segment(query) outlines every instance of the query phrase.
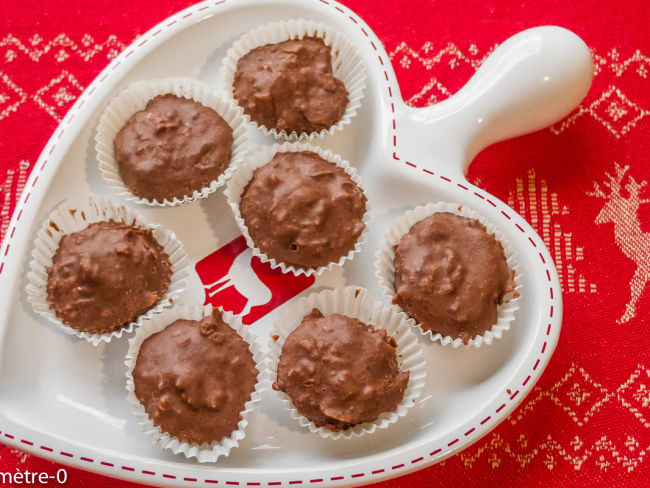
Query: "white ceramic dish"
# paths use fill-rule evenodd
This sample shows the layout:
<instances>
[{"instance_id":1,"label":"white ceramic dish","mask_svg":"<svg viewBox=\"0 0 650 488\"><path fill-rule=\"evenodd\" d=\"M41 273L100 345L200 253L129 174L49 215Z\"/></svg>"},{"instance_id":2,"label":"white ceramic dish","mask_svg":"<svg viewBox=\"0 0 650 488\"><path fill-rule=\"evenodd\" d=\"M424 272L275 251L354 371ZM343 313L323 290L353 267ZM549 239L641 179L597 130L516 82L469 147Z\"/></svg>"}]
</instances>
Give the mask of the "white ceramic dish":
<instances>
[{"instance_id":1,"label":"white ceramic dish","mask_svg":"<svg viewBox=\"0 0 650 488\"><path fill-rule=\"evenodd\" d=\"M534 386L555 348L561 326L562 302L558 279L549 253L531 227L509 207L465 180L464 171L475 154L488 144L544 127L570 112L587 93L592 77L591 53L580 39L566 30L550 26L528 30L503 43L461 91L447 101L424 109L411 109L403 103L387 54L368 26L348 8L329 0L290 0L270 2L259 0L210 1L193 6L160 23L114 59L77 101L53 135L36 164L7 231L0 253L0 431L3 442L62 463L144 483L174 486L243 486L346 485L367 483L402 474L435 463L467 447L499 424ZM373 266L374 254L387 226L408 208L434 200L459 202L484 214L508 237L521 261L525 296L511 328L500 341L481 349L449 349L426 343L428 376L422 395L407 416L389 428L369 436L332 442L300 429L271 392L264 395L259 409L251 415L246 437L231 455L215 464L199 464L160 450L141 435L124 396L124 358L128 344L125 339L95 348L55 328L32 312L24 293L28 258L38 224L63 200L81 191L112 196L97 168L92 140L99 116L110 99L135 80L190 75L213 85L219 82L220 61L236 38L258 25L293 17L313 19L333 26L358 46L369 76L362 109L346 129L318 142L351 162L361 173L374 214L366 248L355 260L321 275L305 295L319 288L354 284L366 287L375 298L381 296ZM224 197L219 193L202 200L174 208L136 207L143 215L174 230L194 263L239 235ZM190 275L184 299L197 300L205 294L197 274ZM281 306L250 327L257 335L266 337ZM273 141L250 132L251 143L269 144Z\"/></svg>"}]
</instances>

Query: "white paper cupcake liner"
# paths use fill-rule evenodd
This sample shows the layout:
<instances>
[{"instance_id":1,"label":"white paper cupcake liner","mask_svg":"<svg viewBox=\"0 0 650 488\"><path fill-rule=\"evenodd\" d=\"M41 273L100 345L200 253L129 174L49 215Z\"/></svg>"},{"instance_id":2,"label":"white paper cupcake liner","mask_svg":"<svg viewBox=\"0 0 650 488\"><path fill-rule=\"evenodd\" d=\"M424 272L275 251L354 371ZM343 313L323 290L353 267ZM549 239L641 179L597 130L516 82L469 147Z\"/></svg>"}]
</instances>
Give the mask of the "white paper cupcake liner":
<instances>
[{"instance_id":1,"label":"white paper cupcake liner","mask_svg":"<svg viewBox=\"0 0 650 488\"><path fill-rule=\"evenodd\" d=\"M199 320L211 314L213 309L212 305L190 304L177 304L144 324L129 341L129 347L125 362L127 367L126 378L127 399L143 432L152 438L153 443L159 445L164 450L170 450L175 454L181 453L188 458L194 457L200 462L216 462L220 456L228 456L231 449L238 446L240 441L245 437L245 430L248 424L248 416L254 409L266 388L268 373L267 359L262 345L256 341L255 337L246 326L242 324L240 319L229 312L224 312L221 308L223 321L228 325L249 344L249 349L258 370L257 383L249 401L245 403L237 429L232 432L230 436L225 437L218 442L200 444L184 442L164 432L154 424L135 395L135 387L132 373L135 366L141 345L148 337L164 329L178 319Z\"/></svg>"},{"instance_id":2,"label":"white paper cupcake liner","mask_svg":"<svg viewBox=\"0 0 650 488\"><path fill-rule=\"evenodd\" d=\"M496 339L500 339L504 331L509 330L511 322L515 319L515 313L519 308L520 293L522 286L521 265L506 236L484 217L475 211L458 204L442 202L437 202L417 207L407 212L390 226L376 254L376 275L379 279L379 285L391 300L395 297L394 276L394 247L415 223L438 212L448 212L465 217L477 220L486 227L486 232L493 235L497 241L501 243L508 266L514 271L515 290L505 295L502 304L498 306L497 322L488 330L470 340L466 346L480 347L484 343L489 345ZM411 323L424 335L429 337L433 341L438 341L445 346L450 344L455 348L462 346L464 342L459 338L454 338L423 329L417 325L415 320L410 318ZM397 308L401 310L401 306L393 305Z\"/></svg>"},{"instance_id":3,"label":"white paper cupcake liner","mask_svg":"<svg viewBox=\"0 0 650 488\"><path fill-rule=\"evenodd\" d=\"M393 337L397 344L397 357L400 369L404 371L410 371L409 380L403 399L394 412L384 412L375 421L356 425L342 431L332 431L323 427L318 427L311 421L299 413L289 396L281 390L277 392L280 399L288 410L292 418L297 420L299 424L322 437L336 440L342 437L347 439L384 429L406 415L422 392L426 377L425 360L422 348L412 330L411 323L407 316L393 307L375 301L364 288L353 286L314 293L292 303L276 320L269 344L270 351L269 356L270 378L272 383L277 380L277 369L285 340L311 310L315 308L320 310L323 315L328 316L334 313L339 313L371 325L376 329L386 329L389 336Z\"/></svg>"},{"instance_id":4,"label":"white paper cupcake liner","mask_svg":"<svg viewBox=\"0 0 650 488\"><path fill-rule=\"evenodd\" d=\"M112 100L100 119L95 139L97 157L101 174L111 189L128 201L155 206L174 206L194 201L206 197L227 181L235 167L244 159L247 150L246 125L235 102L220 95L207 85L192 78L175 77L163 79L136 82L128 87ZM182 198L165 199L161 202L156 199L152 200L136 196L124 182L120 174L114 151L114 141L118 133L133 114L144 109L147 103L157 95L171 94L193 100L216 111L228 124L233 131L233 145L230 163L219 177L202 188L195 189L191 195L186 195Z\"/></svg>"},{"instance_id":5,"label":"white paper cupcake liner","mask_svg":"<svg viewBox=\"0 0 650 488\"><path fill-rule=\"evenodd\" d=\"M283 42L292 39L307 37L318 37L323 39L325 44L331 47L333 75L342 81L347 89L349 102L341 119L328 129L324 129L319 132L297 134L295 131L289 133L260 125L245 114L243 108L237 105L240 112L247 122L260 129L266 134L274 137L292 141L312 140L342 130L343 126L350 123L360 107L364 94L366 74L362 60L355 47L347 38L324 24L304 19L294 19L286 21L271 23L257 28L240 37L228 51L223 63L221 74L224 89L233 100L233 86L238 60L253 49L261 46Z\"/></svg>"},{"instance_id":6,"label":"white paper cupcake liner","mask_svg":"<svg viewBox=\"0 0 650 488\"><path fill-rule=\"evenodd\" d=\"M95 346L102 342L109 343L113 337L119 338L125 333L131 333L133 329L160 312L180 297L186 286L188 260L182 244L176 237L174 232L158 224L151 223L139 214L106 198L87 195L65 201L46 218L36 236L35 248L32 254L33 258L29 265L31 270L27 275L28 283L26 287L28 301L32 304L34 311L57 325L66 332L91 342ZM168 291L158 303L127 326L109 333L95 334L80 331L65 324L56 316L47 298L47 268L52 267L52 260L63 235L83 230L92 223L111 220L151 230L155 239L164 249L169 258L173 273Z\"/></svg>"},{"instance_id":7,"label":"white paper cupcake liner","mask_svg":"<svg viewBox=\"0 0 650 488\"><path fill-rule=\"evenodd\" d=\"M365 228L357 240L355 247L337 261L317 268L302 268L281 262L264 254L255 244L250 235L239 208L241 197L244 190L253 176L254 170L270 162L277 152L292 152L311 151L328 161L343 169L360 188L367 197L367 193L362 186L362 181L355 168L351 166L349 162L328 150L305 143L292 143L286 142L282 144L277 144L263 149L249 157L233 174L224 193L233 212L236 222L245 238L248 245L252 250L252 254L259 257L262 262L269 262L272 268L280 268L283 273L292 273L296 275L304 274L308 276L315 274L320 277L325 271L337 266L342 266L345 261L353 259L353 255L360 252L362 246L366 240L370 218L368 201L366 203L366 211L362 218Z\"/></svg>"},{"instance_id":8,"label":"white paper cupcake liner","mask_svg":"<svg viewBox=\"0 0 650 488\"><path fill-rule=\"evenodd\" d=\"M484 217L477 212L466 207L455 203L439 202L419 206L407 212L391 225L377 251L375 264L376 270L375 274L379 280L379 285L387 296L392 300L395 296L394 247L404 235L408 233L412 226L421 220L439 212L448 212L479 221L484 225L488 234L493 234L495 239L501 243L508 266L515 272L515 290L504 296L502 304L497 307L497 322L482 334L470 339L467 346L479 347L483 344L491 344L496 339L501 339L504 330L510 330L510 323L515 319L515 313L519 308L520 293L522 288L521 275L521 266L518 259L505 235ZM410 318L411 324L419 330L422 335L428 336L431 341L438 341L444 346L451 344L454 349L463 345L462 339L448 336L420 328L414 319ZM397 308L401 310L401 306L393 305Z\"/></svg>"}]
</instances>

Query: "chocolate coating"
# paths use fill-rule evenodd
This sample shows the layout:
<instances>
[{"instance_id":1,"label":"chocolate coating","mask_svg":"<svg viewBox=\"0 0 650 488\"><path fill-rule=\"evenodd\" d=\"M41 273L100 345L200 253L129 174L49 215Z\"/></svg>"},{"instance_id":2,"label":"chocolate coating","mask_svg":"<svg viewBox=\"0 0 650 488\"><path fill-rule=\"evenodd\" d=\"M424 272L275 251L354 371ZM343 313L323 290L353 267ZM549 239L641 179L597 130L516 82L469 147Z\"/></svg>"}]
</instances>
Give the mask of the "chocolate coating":
<instances>
[{"instance_id":1,"label":"chocolate coating","mask_svg":"<svg viewBox=\"0 0 650 488\"><path fill-rule=\"evenodd\" d=\"M243 192L240 203L240 211L254 243L268 256L277 260L300 267L319 267L337 261L351 250L365 227L362 218L366 209L366 198L363 192L343 169L323 159L314 152L299 152L277 153L269 163L255 170L253 176Z\"/></svg>"},{"instance_id":2,"label":"chocolate coating","mask_svg":"<svg viewBox=\"0 0 650 488\"><path fill-rule=\"evenodd\" d=\"M145 109L132 115L116 136L114 143L115 156L122 179L135 195L146 199L171 200L175 197L180 199L206 186L221 175L230 163L233 141L232 129L217 112L195 101L169 94L154 97L147 104Z\"/></svg>"},{"instance_id":3,"label":"chocolate coating","mask_svg":"<svg viewBox=\"0 0 650 488\"><path fill-rule=\"evenodd\" d=\"M285 340L278 366L278 378L272 388L288 393L299 412L319 426L335 431L343 430L360 423L373 421L385 412L393 412L401 402L407 387L410 373L399 370L396 352L396 341L383 329L376 329L360 321L337 313L325 318L319 310L314 309Z\"/></svg>"},{"instance_id":4,"label":"chocolate coating","mask_svg":"<svg viewBox=\"0 0 650 488\"><path fill-rule=\"evenodd\" d=\"M328 129L342 118L348 103L348 93L342 81L332 75L331 51L320 38L303 38L262 46L254 49L238 60L233 86L234 97L247 115L254 121L268 129L299 133L310 133Z\"/></svg>"},{"instance_id":5,"label":"chocolate coating","mask_svg":"<svg viewBox=\"0 0 650 488\"><path fill-rule=\"evenodd\" d=\"M212 314L199 321L178 319L161 331L148 337L141 345L133 373L135 393L153 423L163 431L184 441L198 444L218 442L238 428L241 415L255 388L258 372L247 342L225 323L219 311L214 310Z\"/></svg>"},{"instance_id":6,"label":"chocolate coating","mask_svg":"<svg viewBox=\"0 0 650 488\"><path fill-rule=\"evenodd\" d=\"M125 327L158 302L166 293L170 284L172 272L169 258L150 230L135 227L111 220L90 224L86 229L63 236L53 257L53 264L47 271L47 298L56 315L67 325L81 331L102 334Z\"/></svg>"},{"instance_id":7,"label":"chocolate coating","mask_svg":"<svg viewBox=\"0 0 650 488\"><path fill-rule=\"evenodd\" d=\"M491 235L487 235L485 227L478 221L442 211L415 223L396 245L394 262L396 294L392 302L397 304L424 329L462 339L464 343L490 329L497 322L497 305L502 303L504 295L514 290L514 271L508 267L501 244Z\"/></svg>"}]
</instances>

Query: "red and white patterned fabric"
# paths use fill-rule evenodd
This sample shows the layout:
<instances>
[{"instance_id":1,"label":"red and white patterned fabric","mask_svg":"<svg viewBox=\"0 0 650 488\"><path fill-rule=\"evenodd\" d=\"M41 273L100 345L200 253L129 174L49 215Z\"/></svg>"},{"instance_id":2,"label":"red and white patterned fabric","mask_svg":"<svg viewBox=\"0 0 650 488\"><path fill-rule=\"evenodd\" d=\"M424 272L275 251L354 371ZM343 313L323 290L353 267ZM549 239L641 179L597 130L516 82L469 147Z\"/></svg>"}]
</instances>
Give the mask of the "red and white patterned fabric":
<instances>
[{"instance_id":1,"label":"red and white patterned fabric","mask_svg":"<svg viewBox=\"0 0 650 488\"><path fill-rule=\"evenodd\" d=\"M456 92L500 41L525 28L543 24L557 24L576 31L592 49L596 67L592 90L579 108L551 128L493 146L479 155L470 168L470 180L508 203L534 226L549 248L560 274L565 307L563 327L558 348L541 380L517 410L494 431L462 453L438 465L376 485L384 487L530 485L575 486L647 486L650 473L650 365L647 354L650 344L650 187L650 64L650 3L643 1L596 2L476 0L457 2L388 0L383 2L343 0L375 29L391 58L406 101L418 107L437 102ZM141 33L174 12L191 4L192 0L96 0L92 2L43 2L23 0L3 3L0 15L0 238L4 233L30 170L51 133L85 87L110 60ZM0 445L0 471L22 470L56 472L57 464ZM69 484L93 487L126 486L130 484L69 468Z\"/></svg>"}]
</instances>

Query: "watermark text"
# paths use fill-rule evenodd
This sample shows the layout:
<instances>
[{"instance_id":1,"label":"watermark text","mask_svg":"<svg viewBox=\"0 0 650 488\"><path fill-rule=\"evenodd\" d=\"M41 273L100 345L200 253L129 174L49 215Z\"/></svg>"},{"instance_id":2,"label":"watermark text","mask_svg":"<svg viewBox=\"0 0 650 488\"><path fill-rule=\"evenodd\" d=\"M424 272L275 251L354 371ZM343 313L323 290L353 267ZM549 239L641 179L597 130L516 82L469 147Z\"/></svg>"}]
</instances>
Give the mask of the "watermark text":
<instances>
[{"instance_id":1,"label":"watermark text","mask_svg":"<svg viewBox=\"0 0 650 488\"><path fill-rule=\"evenodd\" d=\"M68 478L68 474L66 470L62 468L57 470L56 474L52 474L45 472L39 472L26 470L22 471L19 470L14 472L0 472L0 483L3 485L15 486L13 485L32 485L39 484L44 485L55 481L61 485L66 483Z\"/></svg>"}]
</instances>

